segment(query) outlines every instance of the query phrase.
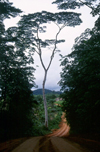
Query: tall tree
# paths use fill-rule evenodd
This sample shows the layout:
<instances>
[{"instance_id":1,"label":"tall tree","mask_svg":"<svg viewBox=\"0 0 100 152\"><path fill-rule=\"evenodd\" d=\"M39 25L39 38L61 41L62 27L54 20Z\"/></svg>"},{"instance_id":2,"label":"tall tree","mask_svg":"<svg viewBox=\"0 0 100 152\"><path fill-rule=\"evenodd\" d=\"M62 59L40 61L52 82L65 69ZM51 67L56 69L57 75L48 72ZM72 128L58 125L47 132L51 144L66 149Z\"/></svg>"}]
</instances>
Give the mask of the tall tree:
<instances>
[{"instance_id":1,"label":"tall tree","mask_svg":"<svg viewBox=\"0 0 100 152\"><path fill-rule=\"evenodd\" d=\"M59 82L64 92L63 97L65 100L63 107L63 110L66 110L66 116L69 123L73 132L82 133L100 133L99 127L100 129L99 117L96 117L100 115L100 96L99 92L100 88L100 59L99 61L100 55L100 17L99 17L95 24L95 26L92 30L92 31L88 29L83 33L82 32L81 36L76 39L76 44L74 45L72 53L62 58L61 67L62 65L61 81Z\"/></svg>"},{"instance_id":2,"label":"tall tree","mask_svg":"<svg viewBox=\"0 0 100 152\"><path fill-rule=\"evenodd\" d=\"M79 24L83 21L81 21L80 16L82 14L71 12L66 12L52 13L44 11L40 12L38 12L33 14L25 15L22 17L18 24L19 26L19 40L18 45L21 45L23 49L24 48L28 48L31 51L36 52L39 56L41 64L44 70L43 90L43 97L45 113L45 126L48 127L48 116L46 99L45 94L45 86L47 75L47 73L49 69L55 54L58 50L57 49L57 44L65 41L63 40L58 40L58 36L61 31L67 26L71 26L73 27L77 25L81 25ZM58 31L56 34L54 39L44 39L46 40L41 39L39 34L42 33L46 32L46 26L44 26L48 23L50 23L52 22L57 26L58 30ZM48 66L45 65L43 60L42 55L43 48L47 49L47 51L49 47L52 51L52 52Z\"/></svg>"}]
</instances>

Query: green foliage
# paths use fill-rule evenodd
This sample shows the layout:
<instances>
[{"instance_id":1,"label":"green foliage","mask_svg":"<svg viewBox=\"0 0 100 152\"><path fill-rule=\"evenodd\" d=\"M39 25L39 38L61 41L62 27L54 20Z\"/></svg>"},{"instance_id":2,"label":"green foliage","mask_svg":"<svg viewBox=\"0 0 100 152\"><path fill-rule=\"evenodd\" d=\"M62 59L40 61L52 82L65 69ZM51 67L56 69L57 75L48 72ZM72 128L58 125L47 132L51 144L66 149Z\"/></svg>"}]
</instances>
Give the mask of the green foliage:
<instances>
[{"instance_id":1,"label":"green foliage","mask_svg":"<svg viewBox=\"0 0 100 152\"><path fill-rule=\"evenodd\" d=\"M21 10L16 8L12 6L12 2L11 4L8 0L0 0L0 17L4 18L3 19L12 17L16 17L18 14L22 12Z\"/></svg>"},{"instance_id":2,"label":"green foliage","mask_svg":"<svg viewBox=\"0 0 100 152\"><path fill-rule=\"evenodd\" d=\"M49 124L48 130L44 125L44 121L45 117L44 114L44 110L43 101L41 102L42 101L38 102L38 103L34 108L35 119L34 122L35 123L34 127L33 127L35 131L34 134L35 136L48 134L49 133L51 132L51 129L55 129L60 127L58 126L61 120L62 111L60 106L55 105L54 101L55 103L55 97L54 99L52 95L46 95L48 96L47 99L48 103L47 101L48 112ZM35 97L35 100L39 101L37 99L41 97L39 96Z\"/></svg>"},{"instance_id":3,"label":"green foliage","mask_svg":"<svg viewBox=\"0 0 100 152\"><path fill-rule=\"evenodd\" d=\"M60 101L56 101L55 104L61 105L61 107L64 101L62 100L58 100Z\"/></svg>"},{"instance_id":4,"label":"green foliage","mask_svg":"<svg viewBox=\"0 0 100 152\"><path fill-rule=\"evenodd\" d=\"M63 108L64 112L66 109L66 116L69 123L71 127L71 131L79 133L92 133L90 132L95 133L95 132L100 133L100 125L99 120L100 110L100 92L99 94L100 86L100 35L100 31L98 22L95 22L97 23L95 27L94 27L92 31L88 30L85 31L80 37L76 39L76 44L74 45L73 52L67 56L63 57L62 60L61 64L63 67L61 75L61 81L59 82L61 86L64 93L62 96L65 101L63 103ZM99 17L98 21L100 20L100 18Z\"/></svg>"},{"instance_id":5,"label":"green foliage","mask_svg":"<svg viewBox=\"0 0 100 152\"><path fill-rule=\"evenodd\" d=\"M81 5L82 6L84 5L79 1L80 2L75 1L63 0L57 0L52 3L54 4L58 4L58 9L62 9L66 10L67 9L76 9L78 7L79 9Z\"/></svg>"},{"instance_id":6,"label":"green foliage","mask_svg":"<svg viewBox=\"0 0 100 152\"><path fill-rule=\"evenodd\" d=\"M69 12L64 12L54 13L43 11L42 12L38 12L33 14L30 14L22 16L22 17L18 24L18 40L17 44L23 49L27 49L27 48L31 51L29 52L34 52L36 51L41 58L42 59L41 54L42 48L54 47L53 48L53 52L55 52L57 52L56 44L63 42L65 41L63 40L57 40L57 37L61 30L66 26L71 26L73 27L77 25L80 25L82 22L80 18L80 14L79 13ZM46 31L46 26L43 25L53 22L57 25L57 28L59 28L58 34L57 32L56 37L55 39L46 39L44 40L40 39L39 34L41 33L45 33ZM42 64L44 68L45 66L42 61ZM52 55L52 59L54 55L54 53Z\"/></svg>"},{"instance_id":7,"label":"green foliage","mask_svg":"<svg viewBox=\"0 0 100 152\"><path fill-rule=\"evenodd\" d=\"M47 94L46 97L48 102L51 100L55 100L58 95L56 94Z\"/></svg>"},{"instance_id":8,"label":"green foliage","mask_svg":"<svg viewBox=\"0 0 100 152\"><path fill-rule=\"evenodd\" d=\"M36 102L38 103L42 103L43 102L42 99L43 98L42 95L35 95L34 97Z\"/></svg>"},{"instance_id":9,"label":"green foliage","mask_svg":"<svg viewBox=\"0 0 100 152\"><path fill-rule=\"evenodd\" d=\"M91 13L93 16L98 15L100 15L100 2L97 0L83 0L85 1L81 0L76 1L78 0L70 0L72 1L68 0L56 0L52 3L55 4L57 4L58 9L61 9L65 10L70 9L74 9L79 8L85 5L86 6L90 8L91 9Z\"/></svg>"}]
</instances>

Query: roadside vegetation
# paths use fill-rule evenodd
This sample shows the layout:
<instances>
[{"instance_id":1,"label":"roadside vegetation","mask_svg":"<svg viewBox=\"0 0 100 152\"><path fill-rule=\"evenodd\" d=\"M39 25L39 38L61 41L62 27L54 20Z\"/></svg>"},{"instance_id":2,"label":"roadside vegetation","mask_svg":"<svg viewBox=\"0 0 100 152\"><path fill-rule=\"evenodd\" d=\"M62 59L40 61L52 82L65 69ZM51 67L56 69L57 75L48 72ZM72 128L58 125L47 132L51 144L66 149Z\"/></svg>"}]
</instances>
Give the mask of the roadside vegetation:
<instances>
[{"instance_id":1,"label":"roadside vegetation","mask_svg":"<svg viewBox=\"0 0 100 152\"><path fill-rule=\"evenodd\" d=\"M100 114L100 15L97 20L93 29L92 30L88 29L84 30L86 31L79 36L81 37L76 38L76 42L73 48L73 50L69 55L62 57L62 61L61 64L62 68L61 79L59 83L61 85L63 92L62 96L64 100L63 105L63 110L66 110L66 116L67 120L71 127L71 133L84 134L96 134L100 135L100 122L99 118Z\"/></svg>"},{"instance_id":2,"label":"roadside vegetation","mask_svg":"<svg viewBox=\"0 0 100 152\"><path fill-rule=\"evenodd\" d=\"M44 113L44 109L42 96L40 95L35 96L35 100L37 101L37 105L36 103L35 106L33 109L35 117L35 118L34 122L36 127L35 130L34 135L38 136L39 135L44 135L52 132L51 131L51 130L59 128L59 124L61 120L62 110L60 106L56 104L57 102L61 103L63 101L56 101L56 98L60 96L59 95L51 94L47 94L46 96L48 103L47 101L48 113L49 126L47 129L44 125L44 118L45 120Z\"/></svg>"}]
</instances>

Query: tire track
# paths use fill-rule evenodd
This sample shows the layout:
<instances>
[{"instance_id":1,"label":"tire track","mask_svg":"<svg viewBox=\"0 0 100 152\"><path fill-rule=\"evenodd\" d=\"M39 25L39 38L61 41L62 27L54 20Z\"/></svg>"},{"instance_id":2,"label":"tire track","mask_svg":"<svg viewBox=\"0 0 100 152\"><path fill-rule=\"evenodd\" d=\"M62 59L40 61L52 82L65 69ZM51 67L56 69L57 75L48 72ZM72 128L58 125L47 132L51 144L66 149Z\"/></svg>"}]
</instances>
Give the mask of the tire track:
<instances>
[{"instance_id":1,"label":"tire track","mask_svg":"<svg viewBox=\"0 0 100 152\"><path fill-rule=\"evenodd\" d=\"M59 152L59 151L56 147L55 149L55 145L54 147L51 141L51 138L49 137L43 136L45 137L43 137L39 140L39 144L34 148L33 152Z\"/></svg>"},{"instance_id":2,"label":"tire track","mask_svg":"<svg viewBox=\"0 0 100 152\"><path fill-rule=\"evenodd\" d=\"M40 152L56 152L51 142L51 139L46 137L44 137L40 140L39 151Z\"/></svg>"}]
</instances>

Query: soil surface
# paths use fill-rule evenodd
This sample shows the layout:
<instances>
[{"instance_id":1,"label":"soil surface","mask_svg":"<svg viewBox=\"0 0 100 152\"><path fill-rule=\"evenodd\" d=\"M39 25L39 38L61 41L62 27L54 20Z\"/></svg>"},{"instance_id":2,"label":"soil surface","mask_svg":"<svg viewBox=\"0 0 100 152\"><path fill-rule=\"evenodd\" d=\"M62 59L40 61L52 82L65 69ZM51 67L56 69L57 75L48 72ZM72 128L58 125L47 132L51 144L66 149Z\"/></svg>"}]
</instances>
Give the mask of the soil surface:
<instances>
[{"instance_id":1,"label":"soil surface","mask_svg":"<svg viewBox=\"0 0 100 152\"><path fill-rule=\"evenodd\" d=\"M45 136L33 137L28 139L24 138L16 139L8 141L9 142L0 143L0 152L31 152L100 152L100 141L97 141L97 139L93 140L94 139L89 139L87 135L85 137L74 135L70 135L67 137L49 137Z\"/></svg>"},{"instance_id":2,"label":"soil surface","mask_svg":"<svg viewBox=\"0 0 100 152\"><path fill-rule=\"evenodd\" d=\"M73 143L73 144L70 142L63 139L59 137L51 137L41 136L43 137L39 136L41 137L34 137L26 141L13 150L12 152L89 152L88 150L84 149L77 144Z\"/></svg>"},{"instance_id":3,"label":"soil surface","mask_svg":"<svg viewBox=\"0 0 100 152\"><path fill-rule=\"evenodd\" d=\"M10 152L15 148L28 139L30 138L25 138L27 137L23 138L14 139L4 142L0 143L0 152Z\"/></svg>"}]
</instances>

